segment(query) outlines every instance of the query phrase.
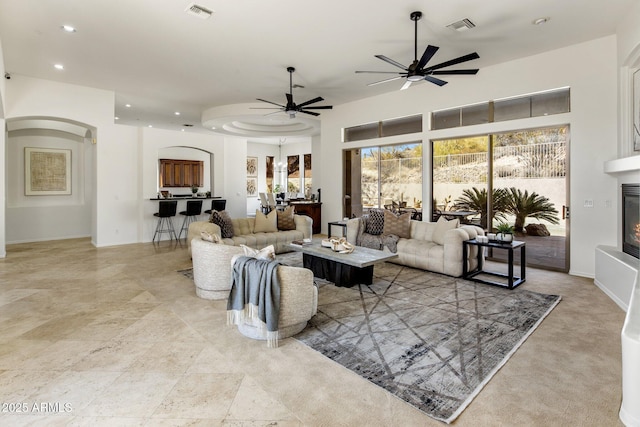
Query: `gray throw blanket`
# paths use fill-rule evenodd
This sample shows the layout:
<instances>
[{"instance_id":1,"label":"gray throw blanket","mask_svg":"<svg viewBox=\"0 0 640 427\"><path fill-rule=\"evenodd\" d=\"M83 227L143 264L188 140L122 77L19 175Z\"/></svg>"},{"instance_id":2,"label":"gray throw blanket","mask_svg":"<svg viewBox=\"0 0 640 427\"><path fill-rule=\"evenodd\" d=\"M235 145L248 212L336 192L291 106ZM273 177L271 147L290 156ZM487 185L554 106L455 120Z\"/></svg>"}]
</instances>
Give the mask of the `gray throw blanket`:
<instances>
[{"instance_id":1,"label":"gray throw blanket","mask_svg":"<svg viewBox=\"0 0 640 427\"><path fill-rule=\"evenodd\" d=\"M243 256L237 259L233 266L232 277L232 285L227 304L227 325L237 325L246 322L256 324L262 330L267 329L267 346L272 347L277 347L278 333L278 324L280 304L280 284L276 274L278 265L282 265L277 261L269 261Z\"/></svg>"}]
</instances>

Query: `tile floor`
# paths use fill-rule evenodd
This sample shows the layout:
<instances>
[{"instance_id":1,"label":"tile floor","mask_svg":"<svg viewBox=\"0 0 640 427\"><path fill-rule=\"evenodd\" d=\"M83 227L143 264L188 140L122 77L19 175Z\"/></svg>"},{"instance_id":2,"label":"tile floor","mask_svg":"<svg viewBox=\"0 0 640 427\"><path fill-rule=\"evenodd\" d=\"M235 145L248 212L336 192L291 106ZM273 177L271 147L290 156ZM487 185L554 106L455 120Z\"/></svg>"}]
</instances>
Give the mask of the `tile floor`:
<instances>
[{"instance_id":1,"label":"tile floor","mask_svg":"<svg viewBox=\"0 0 640 427\"><path fill-rule=\"evenodd\" d=\"M201 300L195 296L192 282L175 271L191 266L186 247L165 241L158 244L137 244L95 249L86 238L60 241L8 245L7 256L0 264L0 425L143 426L408 426L443 425L291 338L281 341L278 349L268 349L264 342L249 340L225 324L225 302ZM563 295L563 300L454 423L461 426L528 425L621 426L618 418L621 390L620 333L625 314L588 279L531 269L522 288Z\"/></svg>"}]
</instances>

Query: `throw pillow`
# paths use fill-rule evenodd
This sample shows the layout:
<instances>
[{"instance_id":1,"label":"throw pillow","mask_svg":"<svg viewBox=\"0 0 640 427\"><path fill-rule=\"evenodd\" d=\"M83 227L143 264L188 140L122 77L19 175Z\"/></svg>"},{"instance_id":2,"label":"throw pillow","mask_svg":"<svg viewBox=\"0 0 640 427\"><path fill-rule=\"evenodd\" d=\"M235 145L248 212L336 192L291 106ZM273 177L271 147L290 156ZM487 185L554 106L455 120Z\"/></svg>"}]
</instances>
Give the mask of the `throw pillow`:
<instances>
[{"instance_id":1,"label":"throw pillow","mask_svg":"<svg viewBox=\"0 0 640 427\"><path fill-rule=\"evenodd\" d=\"M243 248L245 256L263 260L272 261L276 259L275 253L275 249L273 245L270 245L260 250L254 249L243 244L239 245Z\"/></svg>"},{"instance_id":2,"label":"throw pillow","mask_svg":"<svg viewBox=\"0 0 640 427\"><path fill-rule=\"evenodd\" d=\"M443 246L444 242L444 236L447 231L453 229L457 228L459 225L459 220L455 219L450 221L447 220L441 215L436 223L436 226L432 238L433 242Z\"/></svg>"},{"instance_id":3,"label":"throw pillow","mask_svg":"<svg viewBox=\"0 0 640 427\"><path fill-rule=\"evenodd\" d=\"M266 215L258 209L256 211L254 230L255 233L260 232L278 232L277 223L277 212L274 208L270 213Z\"/></svg>"},{"instance_id":4,"label":"throw pillow","mask_svg":"<svg viewBox=\"0 0 640 427\"><path fill-rule=\"evenodd\" d=\"M296 230L296 225L294 219L294 205L288 207L281 211L277 211L277 226L278 230Z\"/></svg>"},{"instance_id":5,"label":"throw pillow","mask_svg":"<svg viewBox=\"0 0 640 427\"><path fill-rule=\"evenodd\" d=\"M411 214L410 211L400 215L397 215L392 212L388 210L384 210L384 216L383 235L396 235L401 238L411 238L410 230L410 226Z\"/></svg>"},{"instance_id":6,"label":"throw pillow","mask_svg":"<svg viewBox=\"0 0 640 427\"><path fill-rule=\"evenodd\" d=\"M213 211L212 213L211 222L219 226L221 230L221 238L230 238L234 236L233 228L233 224L228 212L224 211Z\"/></svg>"},{"instance_id":7,"label":"throw pillow","mask_svg":"<svg viewBox=\"0 0 640 427\"><path fill-rule=\"evenodd\" d=\"M205 231L202 231L201 234L201 239L207 241L214 243L219 243L220 241L220 239L218 235L216 234L213 235Z\"/></svg>"},{"instance_id":8,"label":"throw pillow","mask_svg":"<svg viewBox=\"0 0 640 427\"><path fill-rule=\"evenodd\" d=\"M376 235L380 235L383 233L384 225L384 209L375 208L373 209L369 209L368 218L366 224L365 232L369 234Z\"/></svg>"}]
</instances>

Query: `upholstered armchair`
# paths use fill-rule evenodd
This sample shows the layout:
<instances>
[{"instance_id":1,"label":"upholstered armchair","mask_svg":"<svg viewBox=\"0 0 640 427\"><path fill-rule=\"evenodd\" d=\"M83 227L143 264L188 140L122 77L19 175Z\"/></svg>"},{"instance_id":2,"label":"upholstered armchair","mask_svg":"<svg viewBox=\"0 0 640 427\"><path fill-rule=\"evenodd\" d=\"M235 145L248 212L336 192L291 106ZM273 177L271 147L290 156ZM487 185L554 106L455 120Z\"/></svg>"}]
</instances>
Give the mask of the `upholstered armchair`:
<instances>
[{"instance_id":1,"label":"upholstered armchair","mask_svg":"<svg viewBox=\"0 0 640 427\"><path fill-rule=\"evenodd\" d=\"M203 240L199 238L194 238L191 243L193 270L193 278L196 288L196 293L200 298L207 299L227 299L231 287L231 278L232 266L231 261L234 256L244 254L243 247L218 244Z\"/></svg>"},{"instance_id":2,"label":"upholstered armchair","mask_svg":"<svg viewBox=\"0 0 640 427\"><path fill-rule=\"evenodd\" d=\"M308 269L281 265L277 267L277 274L280 284L280 309L278 321L278 338L282 339L292 336L300 332L306 327L308 320L317 313L317 289L314 283L312 271ZM258 327L250 318L246 318L243 323L238 325L238 330L242 335L254 339L267 340L267 331Z\"/></svg>"},{"instance_id":3,"label":"upholstered armchair","mask_svg":"<svg viewBox=\"0 0 640 427\"><path fill-rule=\"evenodd\" d=\"M234 260L238 257L244 255L244 251L242 247L214 243L197 238L191 241L193 269L193 276L197 294L200 298L219 300L228 298L231 287L232 268ZM308 269L281 265L276 268L281 290L279 321L279 338L285 338L296 334L304 329L308 320L317 313L317 288L314 283L312 271ZM237 327L240 333L250 338L266 340L266 331L258 328L248 320Z\"/></svg>"}]
</instances>

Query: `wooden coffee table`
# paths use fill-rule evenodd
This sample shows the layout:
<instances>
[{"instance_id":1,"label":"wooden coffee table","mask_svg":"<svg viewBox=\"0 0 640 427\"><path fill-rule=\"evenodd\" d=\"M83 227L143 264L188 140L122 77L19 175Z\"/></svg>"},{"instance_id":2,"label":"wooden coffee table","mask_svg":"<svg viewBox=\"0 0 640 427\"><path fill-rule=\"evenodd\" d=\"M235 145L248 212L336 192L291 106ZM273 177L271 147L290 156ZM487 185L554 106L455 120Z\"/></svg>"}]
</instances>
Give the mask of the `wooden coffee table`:
<instances>
[{"instance_id":1,"label":"wooden coffee table","mask_svg":"<svg viewBox=\"0 0 640 427\"><path fill-rule=\"evenodd\" d=\"M347 254L342 254L326 247L322 247L319 240L314 240L311 245L300 245L290 244L290 248L303 253L303 266L313 271L315 277L325 279L332 282L337 286L350 287L356 284L372 284L373 276L373 269L375 264L397 258L398 254L356 246L354 252Z\"/></svg>"}]
</instances>

